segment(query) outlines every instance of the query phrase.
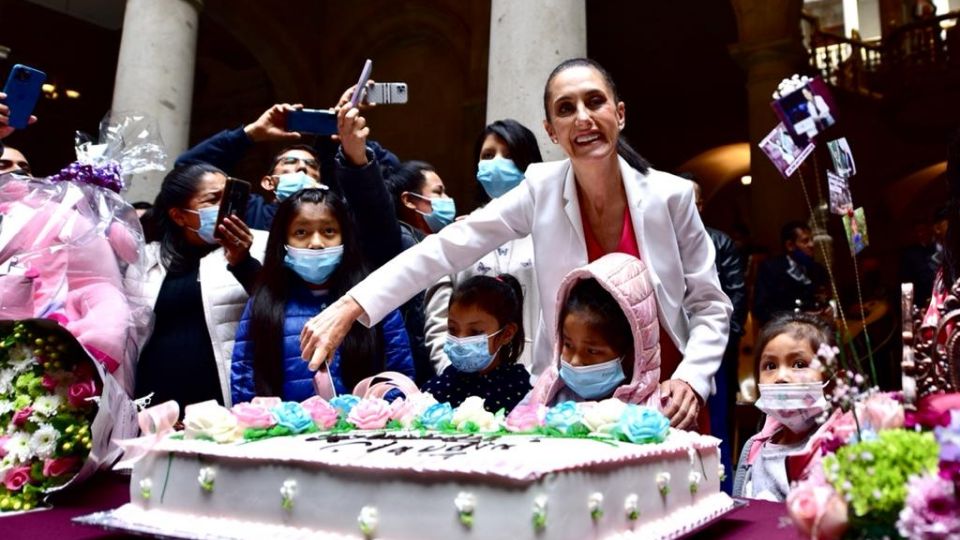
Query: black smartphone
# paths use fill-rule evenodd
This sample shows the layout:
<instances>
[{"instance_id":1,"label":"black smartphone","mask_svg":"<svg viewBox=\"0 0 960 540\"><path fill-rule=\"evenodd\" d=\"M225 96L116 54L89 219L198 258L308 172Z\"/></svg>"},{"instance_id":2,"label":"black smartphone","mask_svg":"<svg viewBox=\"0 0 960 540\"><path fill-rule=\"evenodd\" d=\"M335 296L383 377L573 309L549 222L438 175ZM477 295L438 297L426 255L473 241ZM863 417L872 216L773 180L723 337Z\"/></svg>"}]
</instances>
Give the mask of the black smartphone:
<instances>
[{"instance_id":1,"label":"black smartphone","mask_svg":"<svg viewBox=\"0 0 960 540\"><path fill-rule=\"evenodd\" d=\"M220 226L225 218L232 215L244 220L251 191L251 184L243 180L234 178L227 178L220 204L220 208L217 219L216 226L214 233L214 238L220 238Z\"/></svg>"},{"instance_id":2,"label":"black smartphone","mask_svg":"<svg viewBox=\"0 0 960 540\"><path fill-rule=\"evenodd\" d=\"M337 116L335 112L328 110L302 109L301 110L289 111L286 116L286 129L289 131L327 136L336 134L338 132L337 125Z\"/></svg>"}]
</instances>

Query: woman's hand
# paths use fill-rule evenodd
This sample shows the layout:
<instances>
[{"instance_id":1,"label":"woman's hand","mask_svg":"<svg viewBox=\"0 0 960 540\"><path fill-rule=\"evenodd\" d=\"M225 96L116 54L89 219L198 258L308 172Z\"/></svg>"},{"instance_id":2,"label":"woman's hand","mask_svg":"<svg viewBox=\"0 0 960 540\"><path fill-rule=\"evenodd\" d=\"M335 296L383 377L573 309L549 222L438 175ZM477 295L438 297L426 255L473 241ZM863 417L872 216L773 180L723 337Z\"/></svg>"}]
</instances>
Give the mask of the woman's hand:
<instances>
[{"instance_id":1,"label":"woman's hand","mask_svg":"<svg viewBox=\"0 0 960 540\"><path fill-rule=\"evenodd\" d=\"M663 414L669 418L672 427L679 429L689 430L697 428L697 420L701 404L699 396L686 381L676 379L671 379L660 383L661 401L663 408Z\"/></svg>"},{"instance_id":2,"label":"woman's hand","mask_svg":"<svg viewBox=\"0 0 960 540\"><path fill-rule=\"evenodd\" d=\"M349 331L353 324L364 312L362 307L350 296L344 295L326 309L308 321L301 332L300 341L303 360L309 362L308 369L315 371L325 362L331 361L335 352Z\"/></svg>"},{"instance_id":3,"label":"woman's hand","mask_svg":"<svg viewBox=\"0 0 960 540\"><path fill-rule=\"evenodd\" d=\"M343 108L345 106L351 101L356 85L352 85L343 92L335 107L337 109ZM357 105L362 111L376 106L376 104L368 103L365 96L364 95ZM368 89L374 84L374 80L370 79L367 84Z\"/></svg>"},{"instance_id":4,"label":"woman's hand","mask_svg":"<svg viewBox=\"0 0 960 540\"><path fill-rule=\"evenodd\" d=\"M246 224L238 217L234 215L230 215L224 219L218 229L220 234L219 241L224 250L225 257L231 266L235 266L245 260L249 255L249 251L253 241L253 237L252 233Z\"/></svg>"},{"instance_id":5,"label":"woman's hand","mask_svg":"<svg viewBox=\"0 0 960 540\"><path fill-rule=\"evenodd\" d=\"M301 139L301 133L286 131L286 121L287 113L303 108L301 104L293 105L284 103L274 105L263 113L256 121L244 127L244 131L253 142L276 141L292 142Z\"/></svg>"},{"instance_id":6,"label":"woman's hand","mask_svg":"<svg viewBox=\"0 0 960 540\"><path fill-rule=\"evenodd\" d=\"M366 141L370 131L365 119L357 108L342 107L337 111L338 121L338 132L344 155L354 166L363 167L368 163L366 151Z\"/></svg>"}]
</instances>

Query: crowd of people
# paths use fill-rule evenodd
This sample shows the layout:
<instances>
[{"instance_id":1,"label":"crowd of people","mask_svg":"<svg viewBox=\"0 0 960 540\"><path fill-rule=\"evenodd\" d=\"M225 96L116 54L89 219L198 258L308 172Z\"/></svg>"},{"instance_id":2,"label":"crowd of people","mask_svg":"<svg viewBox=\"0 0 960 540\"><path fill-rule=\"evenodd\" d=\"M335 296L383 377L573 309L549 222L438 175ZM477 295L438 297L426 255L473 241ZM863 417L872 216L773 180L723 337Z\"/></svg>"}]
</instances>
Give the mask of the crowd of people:
<instances>
[{"instance_id":1,"label":"crowd of people","mask_svg":"<svg viewBox=\"0 0 960 540\"><path fill-rule=\"evenodd\" d=\"M618 399L660 409L675 428L714 432L729 442L738 383L739 347L749 308L742 258L728 235L701 223L702 194L696 182L654 169L622 138L627 112L611 76L595 61L574 58L558 65L544 84L544 128L567 159L544 163L534 133L513 119L496 120L478 133L476 179L488 198L482 207L460 218L438 170L424 161L404 161L369 138L370 127L363 108L350 105L348 88L336 105L338 134L332 143L304 144L303 135L285 130L285 117L298 106L276 104L248 126L218 133L179 156L152 204L138 205L146 241L145 260L127 273L128 295L153 309L153 327L136 365L134 397L189 404L212 399L229 406L261 395L301 401L325 385L346 394L362 379L387 371L404 374L438 399L457 406L469 396L481 396L491 412L525 403ZM813 313L823 310L828 295L826 272L816 260L810 226L790 221L782 228L783 255L766 260L757 274L752 313L761 330L755 356L755 377L761 393L777 384L803 385L822 398L823 379L811 365L820 344L832 342L833 332ZM741 495L783 499L791 479L788 463L817 427L812 421L794 422L771 407L765 428L744 447L734 489ZM252 145L269 141L290 143L267 164L244 216L217 220L223 189L233 169ZM0 158L0 173L31 174L27 156L7 145ZM0 139L13 131L5 126L6 107L0 104Z\"/></svg>"}]
</instances>

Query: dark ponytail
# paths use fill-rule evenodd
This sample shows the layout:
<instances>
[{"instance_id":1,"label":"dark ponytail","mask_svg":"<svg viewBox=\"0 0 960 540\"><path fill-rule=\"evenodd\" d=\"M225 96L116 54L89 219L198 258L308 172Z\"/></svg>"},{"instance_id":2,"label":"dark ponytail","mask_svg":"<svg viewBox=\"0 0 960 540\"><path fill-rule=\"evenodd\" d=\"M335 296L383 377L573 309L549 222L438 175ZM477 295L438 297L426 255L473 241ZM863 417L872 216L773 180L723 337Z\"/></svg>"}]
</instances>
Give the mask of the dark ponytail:
<instances>
[{"instance_id":1,"label":"dark ponytail","mask_svg":"<svg viewBox=\"0 0 960 540\"><path fill-rule=\"evenodd\" d=\"M142 221L147 242L159 241L161 246L161 262L168 271L175 272L185 271L195 266L199 257L219 247L214 244L204 249L191 248L187 242L182 229L169 217L169 210L177 208L184 209L195 195L204 176L211 173L227 176L220 168L204 163L198 163L174 168L165 176L152 208L144 215Z\"/></svg>"},{"instance_id":2,"label":"dark ponytail","mask_svg":"<svg viewBox=\"0 0 960 540\"><path fill-rule=\"evenodd\" d=\"M615 103L621 102L613 77L597 62L588 58L573 58L561 62L549 75L545 85L543 99L546 118L549 122L551 117L549 105L550 99L550 86L554 78L560 73L572 67L588 67L594 69L601 75L611 94ZM617 141L617 153L633 168L642 174L647 174L650 168L650 163L631 147L621 132Z\"/></svg>"},{"instance_id":3,"label":"dark ponytail","mask_svg":"<svg viewBox=\"0 0 960 540\"><path fill-rule=\"evenodd\" d=\"M511 341L503 345L500 352L501 365L514 364L523 352L525 341L525 335L523 323L523 290L518 280L510 274L501 274L496 277L484 276L474 276L463 282L451 295L449 305L458 304L465 306L474 306L494 317L502 329L506 324L514 323L517 329Z\"/></svg>"}]
</instances>

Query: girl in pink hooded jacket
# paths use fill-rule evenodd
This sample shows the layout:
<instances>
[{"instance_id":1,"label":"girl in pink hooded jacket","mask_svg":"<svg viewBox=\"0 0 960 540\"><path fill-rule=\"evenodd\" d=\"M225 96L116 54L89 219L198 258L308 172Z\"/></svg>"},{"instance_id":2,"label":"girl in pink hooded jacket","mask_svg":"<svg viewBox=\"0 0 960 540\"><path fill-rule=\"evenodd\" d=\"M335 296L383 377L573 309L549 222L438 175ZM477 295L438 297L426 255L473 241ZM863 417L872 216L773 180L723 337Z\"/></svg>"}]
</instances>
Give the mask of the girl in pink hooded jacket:
<instances>
[{"instance_id":1,"label":"girl in pink hooded jacket","mask_svg":"<svg viewBox=\"0 0 960 540\"><path fill-rule=\"evenodd\" d=\"M612 253L570 273L563 279L557 299L561 303L556 354L557 361L540 376L526 402L550 405L564 401L597 401L613 397L625 402L646 405L660 409L659 383L660 379L659 325L653 287L645 264L635 257L620 253Z\"/></svg>"}]
</instances>

